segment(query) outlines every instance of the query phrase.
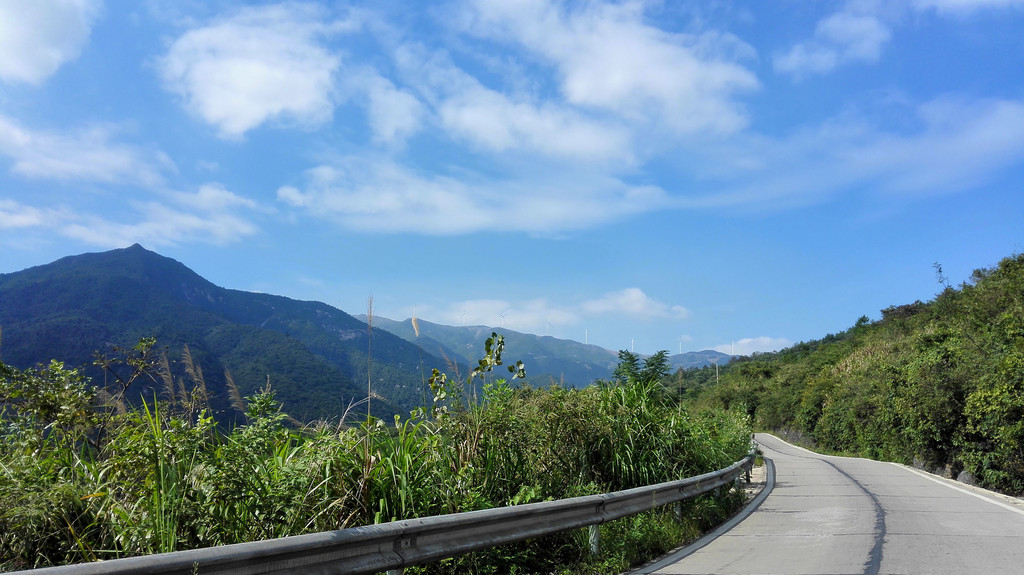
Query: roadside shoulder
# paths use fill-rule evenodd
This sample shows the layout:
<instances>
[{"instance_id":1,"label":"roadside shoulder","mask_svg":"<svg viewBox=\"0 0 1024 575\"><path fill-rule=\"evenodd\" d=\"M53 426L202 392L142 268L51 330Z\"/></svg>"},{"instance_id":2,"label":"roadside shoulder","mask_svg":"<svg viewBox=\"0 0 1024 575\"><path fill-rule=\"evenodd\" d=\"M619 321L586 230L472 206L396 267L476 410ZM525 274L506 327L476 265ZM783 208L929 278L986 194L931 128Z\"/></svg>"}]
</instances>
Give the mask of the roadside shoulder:
<instances>
[{"instance_id":1,"label":"roadside shoulder","mask_svg":"<svg viewBox=\"0 0 1024 575\"><path fill-rule=\"evenodd\" d=\"M1008 495L960 482L905 465L897 463L887 462L892 465L903 468L933 482L945 485L950 488L987 501L993 504L1015 512L1024 515L1024 499Z\"/></svg>"}]
</instances>

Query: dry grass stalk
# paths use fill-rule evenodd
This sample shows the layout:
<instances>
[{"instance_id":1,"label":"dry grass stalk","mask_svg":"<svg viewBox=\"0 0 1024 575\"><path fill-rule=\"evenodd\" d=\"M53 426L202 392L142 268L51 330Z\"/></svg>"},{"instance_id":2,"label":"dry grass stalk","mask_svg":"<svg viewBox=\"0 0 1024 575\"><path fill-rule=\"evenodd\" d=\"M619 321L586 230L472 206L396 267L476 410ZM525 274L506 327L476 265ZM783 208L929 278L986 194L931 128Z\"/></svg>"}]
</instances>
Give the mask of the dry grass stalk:
<instances>
[{"instance_id":1,"label":"dry grass stalk","mask_svg":"<svg viewBox=\"0 0 1024 575\"><path fill-rule=\"evenodd\" d=\"M238 411L244 414L247 408L246 403L240 394L239 390L229 370L225 369L225 379L229 397L232 407Z\"/></svg>"},{"instance_id":2,"label":"dry grass stalk","mask_svg":"<svg viewBox=\"0 0 1024 575\"><path fill-rule=\"evenodd\" d=\"M178 402L178 397L175 388L173 376L170 370L169 361L166 353L161 353L157 367L157 372L162 384L162 390L165 396L172 406Z\"/></svg>"},{"instance_id":3,"label":"dry grass stalk","mask_svg":"<svg viewBox=\"0 0 1024 575\"><path fill-rule=\"evenodd\" d=\"M371 417L371 403L370 399L372 394L372 378L371 374L372 350L372 334L373 312L373 303L374 299L372 295L367 299L367 317L368 339L367 370L367 422Z\"/></svg>"},{"instance_id":4,"label":"dry grass stalk","mask_svg":"<svg viewBox=\"0 0 1024 575\"><path fill-rule=\"evenodd\" d=\"M189 375L193 382L192 394L196 408L209 408L209 397L207 388L201 366L194 362L189 347L185 345L183 351L183 363L185 364L186 372Z\"/></svg>"}]
</instances>

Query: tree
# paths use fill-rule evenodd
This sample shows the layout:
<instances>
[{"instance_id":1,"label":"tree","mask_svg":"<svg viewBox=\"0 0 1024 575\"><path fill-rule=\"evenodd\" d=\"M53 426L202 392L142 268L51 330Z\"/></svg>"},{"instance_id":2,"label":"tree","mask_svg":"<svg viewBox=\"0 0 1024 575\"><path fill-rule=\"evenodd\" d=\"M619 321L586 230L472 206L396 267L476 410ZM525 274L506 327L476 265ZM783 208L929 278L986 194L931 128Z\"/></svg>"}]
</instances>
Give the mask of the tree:
<instances>
[{"instance_id":1,"label":"tree","mask_svg":"<svg viewBox=\"0 0 1024 575\"><path fill-rule=\"evenodd\" d=\"M659 382L667 376L670 372L670 366L667 350L661 350L646 358L643 363L643 367L639 374L640 380L646 382Z\"/></svg>"},{"instance_id":2,"label":"tree","mask_svg":"<svg viewBox=\"0 0 1024 575\"><path fill-rule=\"evenodd\" d=\"M639 378L640 370L640 362L639 355L629 351L624 350L620 350L618 354L619 362L614 371L612 379L621 384L627 383L631 381L635 381Z\"/></svg>"},{"instance_id":3,"label":"tree","mask_svg":"<svg viewBox=\"0 0 1024 575\"><path fill-rule=\"evenodd\" d=\"M619 362L613 373L613 380L621 384L630 383L650 383L659 382L670 373L670 366L667 350L661 350L643 360L642 364L638 354L624 350L619 350Z\"/></svg>"}]
</instances>

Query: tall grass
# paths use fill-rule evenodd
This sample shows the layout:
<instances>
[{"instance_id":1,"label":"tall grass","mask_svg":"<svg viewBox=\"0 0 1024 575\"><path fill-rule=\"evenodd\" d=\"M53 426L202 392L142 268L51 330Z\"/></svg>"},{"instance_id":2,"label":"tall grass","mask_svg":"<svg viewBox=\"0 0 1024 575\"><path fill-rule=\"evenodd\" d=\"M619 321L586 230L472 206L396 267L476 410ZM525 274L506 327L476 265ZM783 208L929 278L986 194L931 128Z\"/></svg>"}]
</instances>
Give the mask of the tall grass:
<instances>
[{"instance_id":1,"label":"tall grass","mask_svg":"<svg viewBox=\"0 0 1024 575\"><path fill-rule=\"evenodd\" d=\"M750 431L744 418L725 413L693 414L671 402L650 381L600 385L582 389L535 389L499 379L483 384L481 402L471 401L434 380L435 410L421 409L391 422L370 418L355 428L321 422L293 429L269 387L246 399L246 423L224 434L207 411L194 412L191 403L152 400L139 408L112 417L98 446L83 439L93 431L86 425L52 425L25 409L6 416L0 439L0 568L19 568L77 562L247 541L624 489L721 468L745 455ZM439 563L420 572L553 572L562 561L587 561L597 570L626 562L613 547L605 558L588 559L576 534L569 533ZM493 353L487 366L501 365L498 345ZM648 538L634 523L620 529Z\"/></svg>"}]
</instances>

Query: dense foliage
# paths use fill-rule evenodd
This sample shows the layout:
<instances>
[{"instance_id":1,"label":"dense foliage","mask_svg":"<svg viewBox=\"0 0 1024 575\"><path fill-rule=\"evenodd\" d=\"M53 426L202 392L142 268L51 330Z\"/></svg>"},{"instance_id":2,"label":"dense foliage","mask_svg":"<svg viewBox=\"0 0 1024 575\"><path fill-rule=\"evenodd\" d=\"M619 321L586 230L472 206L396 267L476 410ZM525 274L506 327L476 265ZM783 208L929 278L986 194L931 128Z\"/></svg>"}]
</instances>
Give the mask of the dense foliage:
<instances>
[{"instance_id":1,"label":"dense foliage","mask_svg":"<svg viewBox=\"0 0 1024 575\"><path fill-rule=\"evenodd\" d=\"M761 429L786 431L801 436L823 449L913 464L953 476L966 469L985 486L1013 493L1024 493L1024 254L1004 259L994 268L976 270L969 281L957 288L950 287L936 265L944 289L933 301L886 308L880 320L872 323L865 316L846 332L770 354L732 362L715 385L713 368L677 374L675 381L683 395L700 396L704 402L726 407L742 407Z\"/></svg>"},{"instance_id":2,"label":"dense foliage","mask_svg":"<svg viewBox=\"0 0 1024 575\"><path fill-rule=\"evenodd\" d=\"M228 432L221 431L205 407L202 386L182 387L172 396L125 408L121 396L136 380L151 376L153 342L147 339L121 359L104 365L118 384L100 394L76 371L56 362L38 369L18 370L0 364L0 400L3 410L0 444L0 568L19 568L120 557L254 540L403 519L605 492L690 476L726 466L744 456L750 441L746 417L732 412L689 412L667 398L656 376L666 372L663 357L623 369L620 379L583 389L537 389L515 385L523 364L512 365L512 382L493 378L492 369L501 363L502 339L494 334L485 347L487 353L465 382L436 371L430 382L434 405L390 421L368 417L360 426L321 423L294 429L269 388L243 399L244 422ZM589 559L577 532L442 562L425 569L434 572L554 572L561 564L587 562L586 570L619 572L649 545L651 553L669 549L708 520L721 519L722 502L708 499L691 502L689 528L662 511L645 520L629 519L607 525L605 556ZM466 388L478 389L477 402Z\"/></svg>"}]
</instances>

